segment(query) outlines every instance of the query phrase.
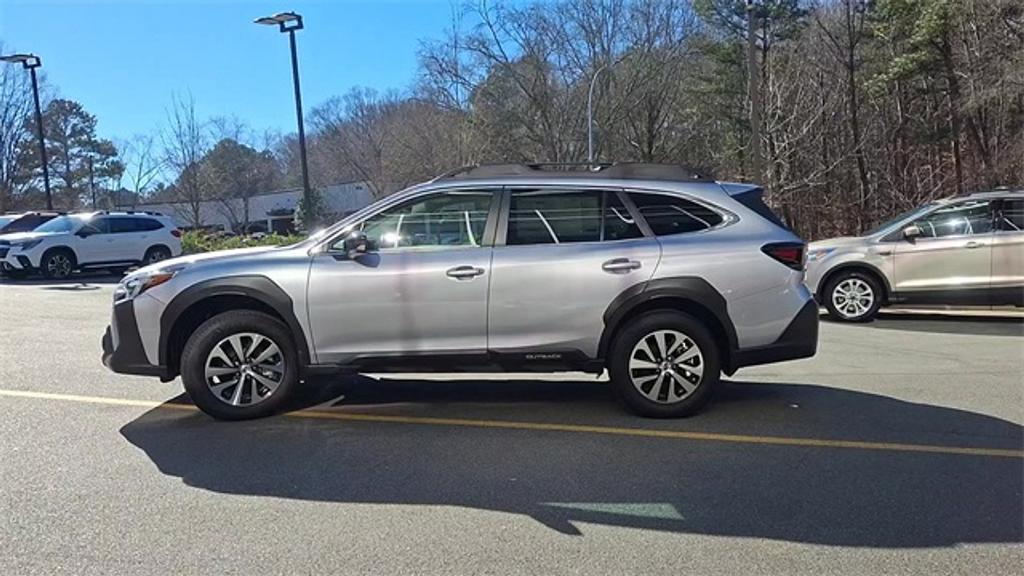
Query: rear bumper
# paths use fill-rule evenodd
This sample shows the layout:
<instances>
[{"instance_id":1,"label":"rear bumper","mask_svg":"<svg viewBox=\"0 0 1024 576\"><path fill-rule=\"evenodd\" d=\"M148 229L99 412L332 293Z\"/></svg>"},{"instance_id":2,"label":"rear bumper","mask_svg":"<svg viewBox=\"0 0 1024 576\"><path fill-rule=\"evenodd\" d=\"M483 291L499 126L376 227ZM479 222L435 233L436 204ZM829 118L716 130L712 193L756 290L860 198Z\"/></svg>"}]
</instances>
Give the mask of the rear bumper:
<instances>
[{"instance_id":1,"label":"rear bumper","mask_svg":"<svg viewBox=\"0 0 1024 576\"><path fill-rule=\"evenodd\" d=\"M102 360L104 365L114 372L125 374L155 376L165 379L169 378L166 367L149 364L136 323L133 302L129 300L114 304L111 325L107 328L102 340Z\"/></svg>"},{"instance_id":2,"label":"rear bumper","mask_svg":"<svg viewBox=\"0 0 1024 576\"><path fill-rule=\"evenodd\" d=\"M819 309L816 301L812 298L807 301L777 340L768 345L738 350L733 354L731 372L743 367L773 363L811 357L816 354L818 338L818 325Z\"/></svg>"}]
</instances>

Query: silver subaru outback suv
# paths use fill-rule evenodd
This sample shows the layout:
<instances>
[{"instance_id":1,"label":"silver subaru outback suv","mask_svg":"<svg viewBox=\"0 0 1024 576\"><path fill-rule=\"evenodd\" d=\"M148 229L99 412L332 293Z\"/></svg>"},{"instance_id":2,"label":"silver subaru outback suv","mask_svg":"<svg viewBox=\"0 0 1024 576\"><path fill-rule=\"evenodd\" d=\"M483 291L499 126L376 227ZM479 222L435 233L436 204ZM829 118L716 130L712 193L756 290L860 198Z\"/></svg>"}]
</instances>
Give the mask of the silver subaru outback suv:
<instances>
[{"instance_id":1,"label":"silver subaru outback suv","mask_svg":"<svg viewBox=\"0 0 1024 576\"><path fill-rule=\"evenodd\" d=\"M804 243L780 223L763 202L757 186L715 182L674 165L617 164L576 171L542 165L490 165L461 169L384 198L295 246L217 252L168 260L128 275L115 290L111 325L103 339L103 362L115 372L157 376L166 381L180 374L186 390L198 407L219 419L248 419L277 412L298 388L317 374L341 372L570 371L608 372L613 389L627 407L645 416L672 417L695 413L711 396L722 373L731 374L741 367L813 356L817 347L818 309L804 282Z\"/></svg>"}]
</instances>

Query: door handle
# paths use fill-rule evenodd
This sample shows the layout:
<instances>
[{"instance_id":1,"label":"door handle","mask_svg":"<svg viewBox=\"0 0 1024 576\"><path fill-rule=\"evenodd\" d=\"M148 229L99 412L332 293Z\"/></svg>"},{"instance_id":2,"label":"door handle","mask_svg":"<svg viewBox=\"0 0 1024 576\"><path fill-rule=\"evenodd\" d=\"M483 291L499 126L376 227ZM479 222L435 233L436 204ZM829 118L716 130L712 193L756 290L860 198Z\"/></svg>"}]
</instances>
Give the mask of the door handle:
<instances>
[{"instance_id":1,"label":"door handle","mask_svg":"<svg viewBox=\"0 0 1024 576\"><path fill-rule=\"evenodd\" d=\"M965 244L965 248L972 249L978 248L984 246L984 244L980 242L974 241L970 241Z\"/></svg>"},{"instance_id":2,"label":"door handle","mask_svg":"<svg viewBox=\"0 0 1024 576\"><path fill-rule=\"evenodd\" d=\"M446 275L451 278L462 279L472 278L484 274L484 269L466 265L468 266L460 266L446 270Z\"/></svg>"},{"instance_id":3,"label":"door handle","mask_svg":"<svg viewBox=\"0 0 1024 576\"><path fill-rule=\"evenodd\" d=\"M624 258L616 258L605 262L601 265L603 270L609 272L627 272L638 269L642 266L639 261L631 260Z\"/></svg>"}]
</instances>

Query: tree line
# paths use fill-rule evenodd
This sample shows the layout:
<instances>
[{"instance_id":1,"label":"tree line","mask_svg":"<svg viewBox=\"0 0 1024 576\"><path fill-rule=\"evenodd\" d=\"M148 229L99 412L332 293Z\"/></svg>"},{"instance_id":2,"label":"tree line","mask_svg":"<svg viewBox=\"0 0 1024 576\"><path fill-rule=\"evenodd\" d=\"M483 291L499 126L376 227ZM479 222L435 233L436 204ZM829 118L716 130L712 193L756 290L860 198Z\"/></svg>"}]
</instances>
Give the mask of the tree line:
<instances>
[{"instance_id":1,"label":"tree line","mask_svg":"<svg viewBox=\"0 0 1024 576\"><path fill-rule=\"evenodd\" d=\"M417 78L406 90L383 93L357 88L319 104L307 113L310 172L315 187L356 179L366 180L380 196L462 165L489 162L583 162L588 158L586 102L592 86L596 160L679 163L724 179L758 181L765 187L770 204L802 235L811 238L860 232L886 217L930 199L1000 186L1020 186L1024 177L1024 5L1017 0L754 0L749 7L745 0L556 0L528 2L479 1L456 7L442 36L422 41ZM88 114L73 102L51 99L46 109L47 139L56 159L67 158L58 179L64 205L88 205L86 166L116 196L174 200L197 207L200 200L219 199L225 210L241 214L248 194L300 183L295 135L255 135L237 119L198 120L191 98L174 98L161 133L117 144L96 139ZM26 103L9 95L24 93L23 80L5 69L0 77L0 209L29 201L39 188ZM747 92L751 79L759 88L755 99ZM761 163L754 162L754 145L760 149Z\"/></svg>"}]
</instances>

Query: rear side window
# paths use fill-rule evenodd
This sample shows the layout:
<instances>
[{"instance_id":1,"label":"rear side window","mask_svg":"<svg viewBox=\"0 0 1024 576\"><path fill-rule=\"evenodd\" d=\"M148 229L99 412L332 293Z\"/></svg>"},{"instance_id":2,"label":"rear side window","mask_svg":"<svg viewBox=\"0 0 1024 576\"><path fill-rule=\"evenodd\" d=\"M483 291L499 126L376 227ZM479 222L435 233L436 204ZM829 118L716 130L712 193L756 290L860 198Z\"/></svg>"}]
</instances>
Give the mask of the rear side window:
<instances>
[{"instance_id":1,"label":"rear side window","mask_svg":"<svg viewBox=\"0 0 1024 576\"><path fill-rule=\"evenodd\" d=\"M116 234L133 232L137 231L136 222L136 218L124 217L111 217L109 219L110 233Z\"/></svg>"},{"instance_id":2,"label":"rear side window","mask_svg":"<svg viewBox=\"0 0 1024 576\"><path fill-rule=\"evenodd\" d=\"M159 221L149 218L137 218L135 221L136 230L141 232L158 230L164 226Z\"/></svg>"},{"instance_id":3,"label":"rear side window","mask_svg":"<svg viewBox=\"0 0 1024 576\"><path fill-rule=\"evenodd\" d=\"M513 191L510 207L506 245L550 244L609 241L642 237L642 232L614 191L537 191Z\"/></svg>"},{"instance_id":4,"label":"rear side window","mask_svg":"<svg viewBox=\"0 0 1024 576\"><path fill-rule=\"evenodd\" d=\"M1024 231L1024 199L1018 198L1009 198L1001 201L999 212L999 229L1004 231L1019 232Z\"/></svg>"},{"instance_id":5,"label":"rear side window","mask_svg":"<svg viewBox=\"0 0 1024 576\"><path fill-rule=\"evenodd\" d=\"M702 205L683 198L661 194L630 193L630 197L654 233L659 236L671 235L698 231L713 227L721 223L723 219L720 214Z\"/></svg>"}]
</instances>

